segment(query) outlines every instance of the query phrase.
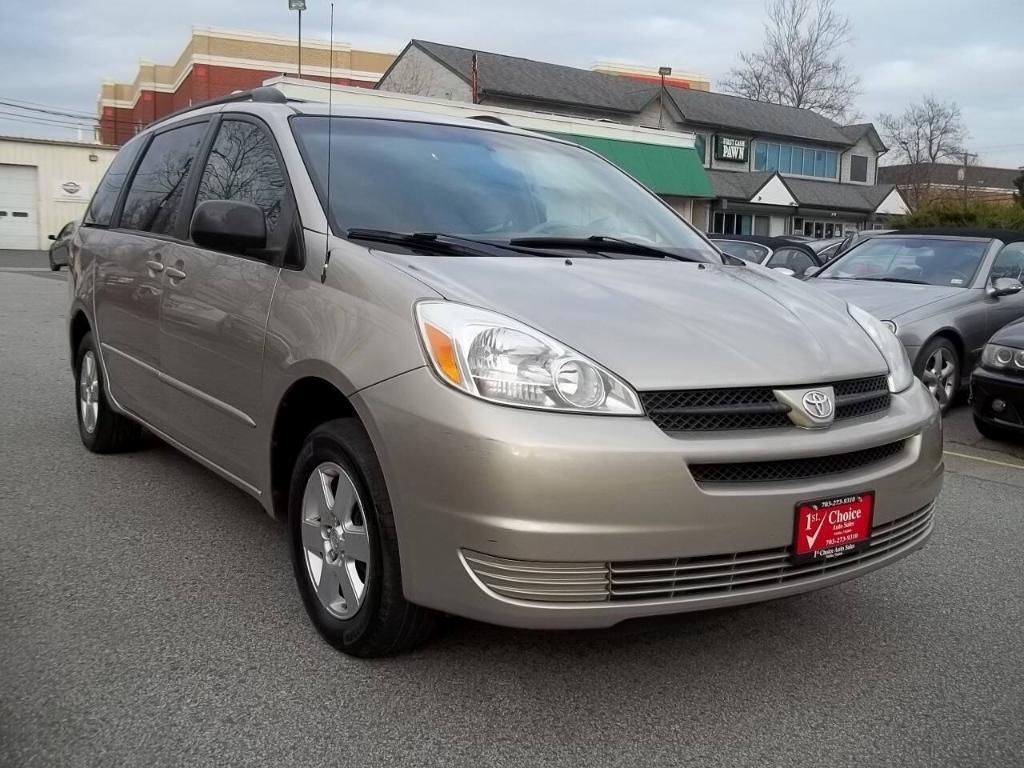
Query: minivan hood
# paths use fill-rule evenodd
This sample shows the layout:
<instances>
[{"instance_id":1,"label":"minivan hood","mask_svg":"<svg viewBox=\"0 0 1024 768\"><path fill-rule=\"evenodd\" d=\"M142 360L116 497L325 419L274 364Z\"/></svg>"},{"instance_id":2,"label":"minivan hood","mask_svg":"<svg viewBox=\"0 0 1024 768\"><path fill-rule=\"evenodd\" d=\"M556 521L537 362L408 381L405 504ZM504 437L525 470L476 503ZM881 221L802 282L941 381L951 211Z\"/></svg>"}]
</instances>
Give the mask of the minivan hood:
<instances>
[{"instance_id":1,"label":"minivan hood","mask_svg":"<svg viewBox=\"0 0 1024 768\"><path fill-rule=\"evenodd\" d=\"M779 386L818 383L885 373L886 363L871 341L847 313L845 303L807 288L802 282L757 266L732 266L637 259L412 256L378 251L381 255L451 300L486 308L520 320L601 363L640 390L768 385Z\"/></svg>"},{"instance_id":2,"label":"minivan hood","mask_svg":"<svg viewBox=\"0 0 1024 768\"><path fill-rule=\"evenodd\" d=\"M893 283L852 279L823 279L811 279L808 283L861 308L878 318L884 320L893 320L904 314L941 300L963 294L966 289L961 287L922 285L903 283Z\"/></svg>"}]
</instances>

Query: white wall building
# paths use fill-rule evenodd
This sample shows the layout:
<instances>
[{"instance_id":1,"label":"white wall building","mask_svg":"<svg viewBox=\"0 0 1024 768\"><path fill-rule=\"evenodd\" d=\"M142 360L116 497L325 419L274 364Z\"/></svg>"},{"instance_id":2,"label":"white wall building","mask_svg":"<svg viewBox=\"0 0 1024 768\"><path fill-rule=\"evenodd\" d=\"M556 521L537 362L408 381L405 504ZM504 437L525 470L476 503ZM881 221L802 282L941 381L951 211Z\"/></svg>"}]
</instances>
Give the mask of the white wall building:
<instances>
[{"instance_id":1,"label":"white wall building","mask_svg":"<svg viewBox=\"0 0 1024 768\"><path fill-rule=\"evenodd\" d=\"M0 137L0 249L44 249L48 247L48 235L57 233L67 222L82 217L96 187L117 151L117 147L77 142L29 138Z\"/></svg>"}]
</instances>

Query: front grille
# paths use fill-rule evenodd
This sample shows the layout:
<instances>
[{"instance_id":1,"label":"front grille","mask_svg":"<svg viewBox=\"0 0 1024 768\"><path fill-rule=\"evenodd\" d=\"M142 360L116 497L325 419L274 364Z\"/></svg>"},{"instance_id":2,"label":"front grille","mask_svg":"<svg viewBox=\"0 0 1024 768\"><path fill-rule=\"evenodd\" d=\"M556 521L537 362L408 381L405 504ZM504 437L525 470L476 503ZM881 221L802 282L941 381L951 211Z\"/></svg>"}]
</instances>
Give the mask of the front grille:
<instances>
[{"instance_id":1,"label":"front grille","mask_svg":"<svg viewBox=\"0 0 1024 768\"><path fill-rule=\"evenodd\" d=\"M742 483L769 482L815 478L842 473L866 467L898 455L904 448L906 441L902 440L872 448L852 452L805 458L752 462L701 464L690 464L689 469L695 481L700 485Z\"/></svg>"},{"instance_id":2,"label":"front grille","mask_svg":"<svg viewBox=\"0 0 1024 768\"><path fill-rule=\"evenodd\" d=\"M762 429L793 426L787 415L788 407L776 400L771 387L743 387L714 389L650 391L639 394L646 413L658 427L667 432ZM877 376L831 383L835 393L835 420L854 418L887 410L891 402L886 376Z\"/></svg>"},{"instance_id":3,"label":"front grille","mask_svg":"<svg viewBox=\"0 0 1024 768\"><path fill-rule=\"evenodd\" d=\"M868 548L826 561L793 563L790 546L722 555L643 561L568 563L531 562L505 559L464 550L463 555L469 567L487 589L504 597L533 602L625 602L709 599L730 594L752 592L781 584L795 584L825 575L837 574L921 541L930 533L933 523L934 503L892 522L874 526Z\"/></svg>"}]
</instances>

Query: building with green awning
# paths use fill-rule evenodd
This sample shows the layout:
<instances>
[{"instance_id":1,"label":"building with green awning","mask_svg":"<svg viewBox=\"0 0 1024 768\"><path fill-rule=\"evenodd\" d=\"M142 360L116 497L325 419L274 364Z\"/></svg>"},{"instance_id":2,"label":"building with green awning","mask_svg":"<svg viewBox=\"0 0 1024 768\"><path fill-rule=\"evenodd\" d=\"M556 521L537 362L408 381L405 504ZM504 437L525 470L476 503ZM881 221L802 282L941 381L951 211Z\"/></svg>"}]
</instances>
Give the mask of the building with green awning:
<instances>
[{"instance_id":1,"label":"building with green awning","mask_svg":"<svg viewBox=\"0 0 1024 768\"><path fill-rule=\"evenodd\" d=\"M700 157L695 149L691 148L569 134L551 134L564 140L571 141L598 153L631 175L659 195L668 197L713 198L715 194Z\"/></svg>"}]
</instances>

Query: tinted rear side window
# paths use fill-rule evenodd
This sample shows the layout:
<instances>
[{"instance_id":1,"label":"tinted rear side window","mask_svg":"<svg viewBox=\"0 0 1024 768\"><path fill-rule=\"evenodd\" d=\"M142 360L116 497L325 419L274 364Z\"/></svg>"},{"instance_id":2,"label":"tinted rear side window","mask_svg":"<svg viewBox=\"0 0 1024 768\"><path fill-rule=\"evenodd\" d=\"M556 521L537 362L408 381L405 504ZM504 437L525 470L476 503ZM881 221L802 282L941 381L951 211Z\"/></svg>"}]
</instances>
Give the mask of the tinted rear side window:
<instances>
[{"instance_id":1,"label":"tinted rear side window","mask_svg":"<svg viewBox=\"0 0 1024 768\"><path fill-rule=\"evenodd\" d=\"M181 203L191 168L207 129L207 122L182 126L157 135L150 145L131 183L120 221L121 228L152 232L156 234L174 234L178 223Z\"/></svg>"},{"instance_id":2,"label":"tinted rear side window","mask_svg":"<svg viewBox=\"0 0 1024 768\"><path fill-rule=\"evenodd\" d=\"M100 226L109 226L112 215L126 178L144 142L142 138L136 138L126 144L116 155L98 187L84 219L85 224Z\"/></svg>"}]
</instances>

